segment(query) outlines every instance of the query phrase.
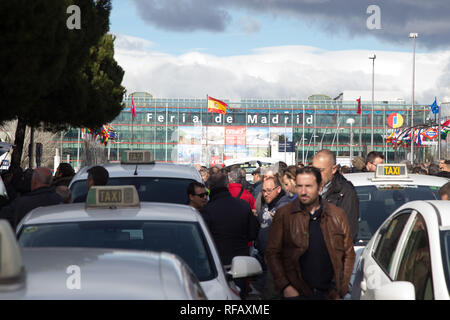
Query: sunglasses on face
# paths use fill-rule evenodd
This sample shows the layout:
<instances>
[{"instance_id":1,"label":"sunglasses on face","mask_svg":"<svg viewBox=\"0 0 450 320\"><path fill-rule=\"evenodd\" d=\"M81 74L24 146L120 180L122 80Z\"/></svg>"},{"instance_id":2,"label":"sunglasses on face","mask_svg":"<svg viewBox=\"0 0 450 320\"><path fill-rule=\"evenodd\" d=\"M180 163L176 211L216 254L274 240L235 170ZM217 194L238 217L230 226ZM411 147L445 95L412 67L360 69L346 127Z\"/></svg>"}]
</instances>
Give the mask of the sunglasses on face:
<instances>
[{"instance_id":1,"label":"sunglasses on face","mask_svg":"<svg viewBox=\"0 0 450 320\"><path fill-rule=\"evenodd\" d=\"M205 193L195 194L197 196L201 198L203 198L207 196L208 194L206 191Z\"/></svg>"}]
</instances>

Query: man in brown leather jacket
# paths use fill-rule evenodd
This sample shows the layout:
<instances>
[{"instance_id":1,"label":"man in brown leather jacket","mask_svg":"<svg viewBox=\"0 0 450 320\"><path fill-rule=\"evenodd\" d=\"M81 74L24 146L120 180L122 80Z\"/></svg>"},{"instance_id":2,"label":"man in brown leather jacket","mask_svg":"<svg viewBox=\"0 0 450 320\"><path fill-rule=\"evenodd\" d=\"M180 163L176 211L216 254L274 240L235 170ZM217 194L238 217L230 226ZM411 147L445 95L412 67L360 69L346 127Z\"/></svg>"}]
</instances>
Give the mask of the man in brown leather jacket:
<instances>
[{"instance_id":1,"label":"man in brown leather jacket","mask_svg":"<svg viewBox=\"0 0 450 320\"><path fill-rule=\"evenodd\" d=\"M296 187L298 198L277 210L270 229L266 251L266 262L273 276L276 289L287 299L336 299L343 298L348 291L348 287L355 259L353 243L346 215L343 210L330 203L321 199L321 175L320 170L314 167L297 168L296 177Z\"/></svg>"}]
</instances>

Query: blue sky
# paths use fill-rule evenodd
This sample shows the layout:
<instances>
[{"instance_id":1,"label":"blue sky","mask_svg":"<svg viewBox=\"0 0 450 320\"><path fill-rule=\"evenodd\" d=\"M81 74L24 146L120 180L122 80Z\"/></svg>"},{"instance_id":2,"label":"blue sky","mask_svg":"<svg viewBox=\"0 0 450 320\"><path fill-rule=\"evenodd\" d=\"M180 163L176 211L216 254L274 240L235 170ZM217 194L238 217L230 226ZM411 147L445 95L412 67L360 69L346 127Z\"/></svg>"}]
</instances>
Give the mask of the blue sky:
<instances>
[{"instance_id":1,"label":"blue sky","mask_svg":"<svg viewBox=\"0 0 450 320\"><path fill-rule=\"evenodd\" d=\"M319 23L304 21L291 17L274 17L269 14L256 14L243 11L231 10L232 16L231 23L225 32L218 32L202 30L191 32L184 32L163 30L151 25L143 20L138 13L138 9L132 0L114 0L111 18L111 31L141 38L148 40L155 44L154 48L170 54L181 54L191 50L199 50L219 56L249 54L255 48L289 45L300 45L313 46L321 49L330 50L362 49L371 50L382 50L404 52L412 52L412 45L404 44L393 44L386 41L381 41L372 36L379 30L369 30L363 35L351 35L346 31L334 32L329 32L320 27ZM239 22L249 16L260 24L260 30L250 34L243 31ZM417 52L428 51L418 45ZM367 13L365 17L370 17Z\"/></svg>"},{"instance_id":2,"label":"blue sky","mask_svg":"<svg viewBox=\"0 0 450 320\"><path fill-rule=\"evenodd\" d=\"M416 102L430 104L436 95L439 101L450 101L450 20L445 12L450 12L450 0L376 0L276 0L113 0L110 31L116 35L116 59L125 71L124 84L128 92L147 91L158 97L204 98L206 94L233 99L250 98L285 99L304 99L313 94L323 93L333 97L344 91L371 91L372 65L367 55L376 53L375 72L376 92L387 91L396 92L392 98L410 100L412 79L412 40L408 38L409 32L418 32L416 55ZM370 15L365 11L373 2L379 6L381 29L369 30L366 23Z\"/></svg>"}]
</instances>

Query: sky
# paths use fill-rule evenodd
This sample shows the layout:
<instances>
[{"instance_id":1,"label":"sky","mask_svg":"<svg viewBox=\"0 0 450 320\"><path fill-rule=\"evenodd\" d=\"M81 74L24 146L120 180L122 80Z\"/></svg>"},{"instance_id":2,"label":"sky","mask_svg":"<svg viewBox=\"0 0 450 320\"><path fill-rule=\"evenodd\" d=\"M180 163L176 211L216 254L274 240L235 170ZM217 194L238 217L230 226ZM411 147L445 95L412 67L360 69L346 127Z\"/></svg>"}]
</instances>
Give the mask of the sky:
<instances>
[{"instance_id":1,"label":"sky","mask_svg":"<svg viewBox=\"0 0 450 320\"><path fill-rule=\"evenodd\" d=\"M125 71L123 84L129 93L145 90L157 98L204 98L208 95L233 101L252 98L273 99L304 99L313 94L326 94L333 98L345 91L372 91L372 71L375 76L375 99L378 91L396 91L409 103L412 97L413 39L408 38L411 32L418 33L416 41L414 98L418 104L431 104L436 96L438 103L450 101L450 20L447 16L450 11L450 1L445 0L201 0L113 0L110 30L115 36L115 58ZM369 57L376 54L374 68Z\"/></svg>"}]
</instances>

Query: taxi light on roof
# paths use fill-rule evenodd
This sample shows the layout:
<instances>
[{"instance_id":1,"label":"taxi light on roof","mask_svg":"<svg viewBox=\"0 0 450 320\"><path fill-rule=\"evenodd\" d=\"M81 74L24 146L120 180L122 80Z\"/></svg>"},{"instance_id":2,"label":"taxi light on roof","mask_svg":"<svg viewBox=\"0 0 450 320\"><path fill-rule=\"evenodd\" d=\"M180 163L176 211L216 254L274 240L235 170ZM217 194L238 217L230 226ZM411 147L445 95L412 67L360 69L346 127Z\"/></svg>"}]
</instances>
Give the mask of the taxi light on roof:
<instances>
[{"instance_id":1,"label":"taxi light on roof","mask_svg":"<svg viewBox=\"0 0 450 320\"><path fill-rule=\"evenodd\" d=\"M125 186L94 186L90 188L87 196L86 203L86 208L116 208L118 207L123 208L136 207L140 207L140 203L137 191L134 185L127 185Z\"/></svg>"},{"instance_id":2,"label":"taxi light on roof","mask_svg":"<svg viewBox=\"0 0 450 320\"><path fill-rule=\"evenodd\" d=\"M408 173L406 164L378 164L376 168L375 175L373 180L410 180Z\"/></svg>"},{"instance_id":3,"label":"taxi light on roof","mask_svg":"<svg viewBox=\"0 0 450 320\"><path fill-rule=\"evenodd\" d=\"M154 163L154 159L153 156L152 151L148 150L128 150L123 153L122 154L121 163L126 164L143 164Z\"/></svg>"}]
</instances>

